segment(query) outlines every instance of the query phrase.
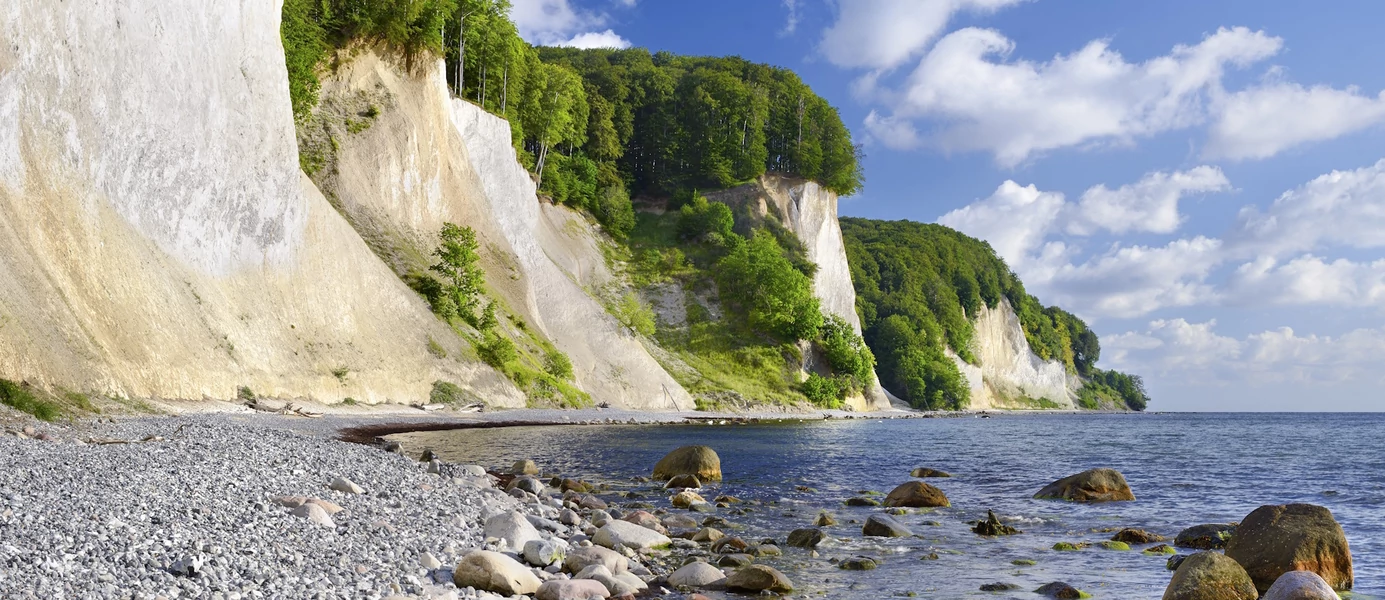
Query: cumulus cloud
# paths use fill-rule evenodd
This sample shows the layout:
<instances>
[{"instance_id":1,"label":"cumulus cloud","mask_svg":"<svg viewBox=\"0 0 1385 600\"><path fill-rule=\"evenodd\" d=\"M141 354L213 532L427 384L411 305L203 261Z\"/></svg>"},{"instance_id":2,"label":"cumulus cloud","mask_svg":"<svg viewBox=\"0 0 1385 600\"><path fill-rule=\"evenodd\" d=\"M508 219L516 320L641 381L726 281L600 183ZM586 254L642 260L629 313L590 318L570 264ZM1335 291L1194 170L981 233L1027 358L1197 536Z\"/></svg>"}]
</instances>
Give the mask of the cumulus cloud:
<instances>
[{"instance_id":1,"label":"cumulus cloud","mask_svg":"<svg viewBox=\"0 0 1385 600\"><path fill-rule=\"evenodd\" d=\"M611 28L601 32L590 32L579 34L568 40L556 45L585 49L604 48L622 49L631 47L631 42L617 35Z\"/></svg>"},{"instance_id":2,"label":"cumulus cloud","mask_svg":"<svg viewBox=\"0 0 1385 600\"><path fill-rule=\"evenodd\" d=\"M1355 380L1380 381L1379 357L1385 354L1385 329L1357 329L1338 336L1300 335L1287 326L1237 338L1217 334L1215 320L1192 324L1183 319L1151 321L1145 331L1132 331L1103 338L1103 360L1118 368L1151 375L1208 381L1216 380L1268 384L1293 382L1308 383L1339 383Z\"/></svg>"},{"instance_id":3,"label":"cumulus cloud","mask_svg":"<svg viewBox=\"0 0 1385 600\"><path fill-rule=\"evenodd\" d=\"M1210 96L1220 93L1222 76L1228 67L1243 67L1278 53L1283 40L1242 27L1220 30L1193 46L1175 46L1169 54L1140 63L1129 63L1104 40L1093 41L1079 51L1044 62L1006 60L1015 48L1013 42L994 30L965 28L941 38L912 72L894 104L891 117L896 124L927 117L944 123L931 140L947 151L991 151L998 163L1009 168L1037 153L1058 148L1102 143L1123 144L1138 138L1203 122Z\"/></svg>"},{"instance_id":4,"label":"cumulus cloud","mask_svg":"<svg viewBox=\"0 0 1385 600\"><path fill-rule=\"evenodd\" d=\"M1025 0L839 0L836 20L823 34L819 47L820 52L833 64L843 67L879 70L894 68L917 56L928 44L940 34L954 15L962 11L990 12Z\"/></svg>"},{"instance_id":5,"label":"cumulus cloud","mask_svg":"<svg viewBox=\"0 0 1385 600\"><path fill-rule=\"evenodd\" d=\"M1249 88L1227 96L1218 108L1204 153L1207 157L1237 160L1268 158L1288 148L1307 143L1333 139L1349 133L1385 123L1385 91L1374 97L1362 95L1356 88L1338 89L1322 86L1306 88L1299 84L1281 82Z\"/></svg>"},{"instance_id":6,"label":"cumulus cloud","mask_svg":"<svg viewBox=\"0 0 1385 600\"><path fill-rule=\"evenodd\" d=\"M1239 213L1237 225L1229 237L1240 255L1257 255L1279 256L1331 246L1344 246L1361 249L1385 247L1385 159L1372 165L1353 170L1330 172L1283 194L1264 210L1249 205Z\"/></svg>"},{"instance_id":7,"label":"cumulus cloud","mask_svg":"<svg viewBox=\"0 0 1385 600\"><path fill-rule=\"evenodd\" d=\"M1162 245L1128 245L1117 242L1105 249L1086 254L1077 241L1098 233L1175 233L1184 221L1178 205L1188 194L1228 191L1232 185L1218 168L1203 165L1186 171L1149 173L1134 183L1112 189L1100 184L1085 191L1076 203L1067 201L1063 194L1005 181L992 195L941 216L938 222L988 242L1035 294L1090 318L1131 318L1167 308L1199 305L1385 307L1385 260L1364 261L1327 257L1322 253L1341 248L1362 249L1385 248L1385 164L1385 159L1369 167L1326 174L1285 193L1266 209L1243 207L1236 223L1220 237L1199 236L1172 240Z\"/></svg>"},{"instance_id":8,"label":"cumulus cloud","mask_svg":"<svg viewBox=\"0 0 1385 600\"><path fill-rule=\"evenodd\" d=\"M1176 231L1183 222L1183 217L1179 210L1179 202L1188 193L1224 192L1230 189L1230 182L1218 167L1200 166L1185 172L1166 173L1160 172L1150 173L1134 184L1125 185L1113 190L1103 185L1092 187L1083 194L1067 226L1068 232L1079 235L1089 235L1099 230L1121 233L1136 231L1167 234Z\"/></svg>"},{"instance_id":9,"label":"cumulus cloud","mask_svg":"<svg viewBox=\"0 0 1385 600\"><path fill-rule=\"evenodd\" d=\"M535 45L568 46L584 48L606 47L627 48L631 43L617 35L611 30L597 31L609 21L606 14L580 10L572 5L569 0L513 0L511 16L522 38ZM632 0L617 0L621 4L631 8L636 3Z\"/></svg>"}]
</instances>

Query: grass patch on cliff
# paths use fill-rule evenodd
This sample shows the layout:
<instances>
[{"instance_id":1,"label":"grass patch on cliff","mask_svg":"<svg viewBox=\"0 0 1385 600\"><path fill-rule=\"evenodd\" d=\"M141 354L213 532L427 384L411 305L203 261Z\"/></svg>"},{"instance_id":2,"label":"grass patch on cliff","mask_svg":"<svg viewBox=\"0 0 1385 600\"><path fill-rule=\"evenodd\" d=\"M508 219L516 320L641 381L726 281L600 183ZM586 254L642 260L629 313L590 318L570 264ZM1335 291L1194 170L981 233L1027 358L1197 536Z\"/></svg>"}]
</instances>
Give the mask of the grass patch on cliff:
<instances>
[{"instance_id":1,"label":"grass patch on cliff","mask_svg":"<svg viewBox=\"0 0 1385 600\"><path fill-rule=\"evenodd\" d=\"M36 391L26 385L18 384L10 380L0 379L0 403L44 421L54 421L62 416L62 411L57 404L37 397Z\"/></svg>"}]
</instances>

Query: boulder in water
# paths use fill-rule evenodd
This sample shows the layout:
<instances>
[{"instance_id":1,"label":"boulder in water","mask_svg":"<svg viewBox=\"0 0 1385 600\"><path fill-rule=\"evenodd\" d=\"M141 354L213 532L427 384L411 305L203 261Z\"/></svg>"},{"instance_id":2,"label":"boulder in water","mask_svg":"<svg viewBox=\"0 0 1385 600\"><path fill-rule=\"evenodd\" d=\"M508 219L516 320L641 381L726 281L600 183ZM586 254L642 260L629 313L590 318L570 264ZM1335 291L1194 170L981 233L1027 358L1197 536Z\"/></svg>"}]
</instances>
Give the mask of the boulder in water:
<instances>
[{"instance_id":1,"label":"boulder in water","mask_svg":"<svg viewBox=\"0 0 1385 600\"><path fill-rule=\"evenodd\" d=\"M1339 596L1328 583L1315 573L1308 571L1290 571L1280 576L1260 600L1338 600Z\"/></svg>"},{"instance_id":2,"label":"boulder in water","mask_svg":"<svg viewBox=\"0 0 1385 600\"><path fill-rule=\"evenodd\" d=\"M750 565L739 569L726 579L726 585L729 590L745 591L757 593L767 590L771 592L783 594L792 592L794 587L791 581L782 573L770 567L762 565Z\"/></svg>"},{"instance_id":3,"label":"boulder in water","mask_svg":"<svg viewBox=\"0 0 1385 600\"><path fill-rule=\"evenodd\" d=\"M787 546L811 549L817 546L826 537L820 528L802 528L791 531L786 540Z\"/></svg>"},{"instance_id":4,"label":"boulder in water","mask_svg":"<svg viewBox=\"0 0 1385 600\"><path fill-rule=\"evenodd\" d=\"M666 489L697 489L703 486L697 475L691 474L682 474L675 476L669 480L665 486Z\"/></svg>"},{"instance_id":5,"label":"boulder in water","mask_svg":"<svg viewBox=\"0 0 1385 600\"><path fill-rule=\"evenodd\" d=\"M705 503L705 499L694 492L685 490L678 493L671 497L671 502L674 507L687 509L698 503Z\"/></svg>"},{"instance_id":6,"label":"boulder in water","mask_svg":"<svg viewBox=\"0 0 1385 600\"><path fill-rule=\"evenodd\" d=\"M1081 502L1134 501L1135 497L1122 474L1114 469L1104 468L1095 468L1058 480L1039 491L1033 498L1040 499L1058 499Z\"/></svg>"},{"instance_id":7,"label":"boulder in water","mask_svg":"<svg viewBox=\"0 0 1385 600\"><path fill-rule=\"evenodd\" d=\"M1111 538L1112 541L1121 542L1134 545L1155 543L1165 541L1165 537L1139 529L1127 528L1121 530Z\"/></svg>"},{"instance_id":8,"label":"boulder in water","mask_svg":"<svg viewBox=\"0 0 1385 600\"><path fill-rule=\"evenodd\" d=\"M700 481L722 481L722 474L720 460L715 451L707 446L684 446L670 452L655 465L653 472L654 480L667 481L679 475L695 475Z\"/></svg>"},{"instance_id":9,"label":"boulder in water","mask_svg":"<svg viewBox=\"0 0 1385 600\"><path fill-rule=\"evenodd\" d=\"M838 523L830 513L823 512L818 514L814 521L814 525L818 527L823 527L835 525Z\"/></svg>"},{"instance_id":10,"label":"boulder in water","mask_svg":"<svg viewBox=\"0 0 1385 600\"><path fill-rule=\"evenodd\" d=\"M891 517L886 515L877 514L870 517L864 525L862 530L863 536L878 537L907 537L913 535L909 529Z\"/></svg>"},{"instance_id":11,"label":"boulder in water","mask_svg":"<svg viewBox=\"0 0 1385 600\"><path fill-rule=\"evenodd\" d=\"M846 506L863 507L872 507L879 506L880 502L872 498L863 496L859 497L848 498L844 503Z\"/></svg>"},{"instance_id":12,"label":"boulder in water","mask_svg":"<svg viewBox=\"0 0 1385 600\"><path fill-rule=\"evenodd\" d=\"M539 469L534 461L530 459L525 459L514 462L510 472L515 475L536 475L539 473Z\"/></svg>"},{"instance_id":13,"label":"boulder in water","mask_svg":"<svg viewBox=\"0 0 1385 600\"><path fill-rule=\"evenodd\" d=\"M945 478L952 477L952 475L946 472L929 468L914 468L910 476L918 478Z\"/></svg>"},{"instance_id":14,"label":"boulder in water","mask_svg":"<svg viewBox=\"0 0 1385 600\"><path fill-rule=\"evenodd\" d=\"M1259 595L1250 577L1239 563L1219 553L1213 552L1201 552L1190 556L1181 563L1164 593L1163 600L1256 600Z\"/></svg>"},{"instance_id":15,"label":"boulder in water","mask_svg":"<svg viewBox=\"0 0 1385 600\"><path fill-rule=\"evenodd\" d=\"M845 559L838 563L838 568L845 570L863 571L868 570L874 570L878 565L874 559L867 557L858 556Z\"/></svg>"},{"instance_id":16,"label":"boulder in water","mask_svg":"<svg viewBox=\"0 0 1385 600\"><path fill-rule=\"evenodd\" d=\"M887 495L884 504L888 507L949 507L950 503L947 497L940 489L922 482L912 481L899 485Z\"/></svg>"},{"instance_id":17,"label":"boulder in water","mask_svg":"<svg viewBox=\"0 0 1385 600\"><path fill-rule=\"evenodd\" d=\"M979 522L972 529L974 533L985 536L1000 536L1020 534L1022 532L1016 528L1003 524L994 513L993 511L988 510L988 516L986 520Z\"/></svg>"},{"instance_id":18,"label":"boulder in water","mask_svg":"<svg viewBox=\"0 0 1385 600\"><path fill-rule=\"evenodd\" d=\"M1050 598L1062 600L1074 600L1091 597L1072 586L1063 582L1053 582L1044 585L1035 590L1036 594Z\"/></svg>"},{"instance_id":19,"label":"boulder in water","mask_svg":"<svg viewBox=\"0 0 1385 600\"><path fill-rule=\"evenodd\" d=\"M1343 591L1353 588L1354 577L1351 554L1344 531L1327 508L1308 504L1262 505L1243 520L1226 547L1226 555L1240 563L1250 575L1259 591L1267 591L1282 574L1293 571L1313 571L1336 590Z\"/></svg>"},{"instance_id":20,"label":"boulder in water","mask_svg":"<svg viewBox=\"0 0 1385 600\"><path fill-rule=\"evenodd\" d=\"M1226 547L1227 542L1234 534L1237 528L1237 524L1205 524L1186 528L1176 536L1174 545L1179 547L1204 550L1222 549Z\"/></svg>"}]
</instances>

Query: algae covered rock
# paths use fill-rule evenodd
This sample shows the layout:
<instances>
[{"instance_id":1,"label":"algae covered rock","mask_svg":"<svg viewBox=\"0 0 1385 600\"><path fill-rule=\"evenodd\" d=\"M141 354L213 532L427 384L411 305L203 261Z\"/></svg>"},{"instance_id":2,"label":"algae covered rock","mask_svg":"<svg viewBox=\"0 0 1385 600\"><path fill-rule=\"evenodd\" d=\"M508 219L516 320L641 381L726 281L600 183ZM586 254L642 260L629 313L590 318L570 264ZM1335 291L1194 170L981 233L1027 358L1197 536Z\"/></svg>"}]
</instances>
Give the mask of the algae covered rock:
<instances>
[{"instance_id":1,"label":"algae covered rock","mask_svg":"<svg viewBox=\"0 0 1385 600\"><path fill-rule=\"evenodd\" d=\"M1110 540L1134 545L1154 543L1166 541L1163 536L1138 529L1130 528L1126 528L1115 534Z\"/></svg>"},{"instance_id":2,"label":"algae covered rock","mask_svg":"<svg viewBox=\"0 0 1385 600\"><path fill-rule=\"evenodd\" d=\"M667 481L679 475L695 475L700 482L722 480L721 462L718 455L711 447L700 446L684 446L671 451L656 464L653 471L653 478L662 481Z\"/></svg>"},{"instance_id":3,"label":"algae covered rock","mask_svg":"<svg viewBox=\"0 0 1385 600\"><path fill-rule=\"evenodd\" d=\"M1135 497L1123 475L1114 469L1104 468L1095 468L1058 480L1041 489L1033 498L1040 499L1058 499L1079 502L1134 501Z\"/></svg>"},{"instance_id":4,"label":"algae covered rock","mask_svg":"<svg viewBox=\"0 0 1385 600\"><path fill-rule=\"evenodd\" d=\"M825 536L822 530L817 528L801 528L790 532L786 542L788 546L810 549L821 543Z\"/></svg>"},{"instance_id":5,"label":"algae covered rock","mask_svg":"<svg viewBox=\"0 0 1385 600\"><path fill-rule=\"evenodd\" d=\"M1239 563L1219 553L1213 552L1201 552L1190 556L1180 564L1163 596L1163 600L1256 600L1259 595L1249 575Z\"/></svg>"},{"instance_id":6,"label":"algae covered rock","mask_svg":"<svg viewBox=\"0 0 1385 600\"><path fill-rule=\"evenodd\" d=\"M1063 600L1074 600L1086 598L1090 598L1090 595L1083 592L1064 582L1052 582L1042 586L1035 590L1035 593L1041 596Z\"/></svg>"},{"instance_id":7,"label":"algae covered rock","mask_svg":"<svg viewBox=\"0 0 1385 600\"><path fill-rule=\"evenodd\" d=\"M888 507L947 507L951 505L945 494L939 489L926 483L911 481L900 485L890 492L886 497L884 505Z\"/></svg>"},{"instance_id":8,"label":"algae covered rock","mask_svg":"<svg viewBox=\"0 0 1385 600\"><path fill-rule=\"evenodd\" d=\"M986 520L979 522L973 527L972 531L980 535L987 536L997 536L1014 535L1023 533L1016 528L1001 523L993 511L988 510L988 516Z\"/></svg>"},{"instance_id":9,"label":"algae covered rock","mask_svg":"<svg viewBox=\"0 0 1385 600\"><path fill-rule=\"evenodd\" d=\"M1344 531L1327 508L1308 504L1264 505L1251 513L1242 522L1226 547L1226 555L1243 565L1261 592L1267 591L1282 574L1293 571L1310 571L1316 573L1335 590L1351 590L1354 580L1351 554Z\"/></svg>"},{"instance_id":10,"label":"algae covered rock","mask_svg":"<svg viewBox=\"0 0 1385 600\"><path fill-rule=\"evenodd\" d=\"M1204 550L1221 549L1226 547L1227 542L1234 534L1237 528L1237 524L1205 524L1186 528L1176 536L1174 545L1179 547Z\"/></svg>"}]
</instances>

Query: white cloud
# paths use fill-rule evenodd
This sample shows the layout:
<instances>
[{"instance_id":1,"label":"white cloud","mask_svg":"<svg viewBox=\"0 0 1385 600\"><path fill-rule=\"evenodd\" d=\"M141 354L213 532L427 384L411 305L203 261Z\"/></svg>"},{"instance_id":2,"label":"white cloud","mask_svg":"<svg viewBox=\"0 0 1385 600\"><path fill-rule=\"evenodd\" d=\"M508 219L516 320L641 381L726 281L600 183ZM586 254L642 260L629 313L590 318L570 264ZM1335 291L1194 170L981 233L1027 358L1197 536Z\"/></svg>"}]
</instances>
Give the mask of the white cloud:
<instances>
[{"instance_id":1,"label":"white cloud","mask_svg":"<svg viewBox=\"0 0 1385 600\"><path fill-rule=\"evenodd\" d=\"M1216 320L1192 324L1183 319L1152 321L1146 331L1107 336L1103 342L1103 360L1117 368L1151 375L1203 381L1219 380L1241 384L1261 385L1301 382L1343 383L1355 380L1378 381L1380 357L1385 355L1385 329L1358 329L1339 336L1298 335L1287 326L1248 335L1239 339L1215 333Z\"/></svg>"},{"instance_id":2,"label":"white cloud","mask_svg":"<svg viewBox=\"0 0 1385 600\"><path fill-rule=\"evenodd\" d=\"M609 20L606 14L581 10L574 7L569 0L513 0L511 16L522 38L534 45L567 46L583 48L627 48L631 43L619 36L610 29L599 31ZM618 4L631 8L636 4L635 0L617 0Z\"/></svg>"},{"instance_id":3,"label":"white cloud","mask_svg":"<svg viewBox=\"0 0 1385 600\"><path fill-rule=\"evenodd\" d=\"M1335 171L1318 177L1300 187L1282 194L1266 211L1252 206L1241 210L1236 228L1228 237L1241 256L1258 255L1278 256L1316 249L1331 245L1364 249L1385 247L1385 159L1373 165L1349 171Z\"/></svg>"},{"instance_id":4,"label":"white cloud","mask_svg":"<svg viewBox=\"0 0 1385 600\"><path fill-rule=\"evenodd\" d=\"M568 40L557 45L584 49L605 48L625 49L631 46L630 42L615 33L610 28L602 32L590 32L579 34Z\"/></svg>"},{"instance_id":5,"label":"white cloud","mask_svg":"<svg viewBox=\"0 0 1385 600\"><path fill-rule=\"evenodd\" d=\"M1221 262L1221 240L1199 236L1194 238L1174 240L1163 246L1115 246L1107 252L1077 264L1068 263L1066 256L1060 264L1040 264L1021 270L1021 278L1034 292L1045 300L1091 316L1124 318L1142 316L1160 308L1199 305L1217 299L1217 290L1205 280Z\"/></svg>"},{"instance_id":6,"label":"white cloud","mask_svg":"<svg viewBox=\"0 0 1385 600\"><path fill-rule=\"evenodd\" d=\"M1185 172L1166 173L1156 172L1148 174L1136 183L1122 186L1114 190L1101 185L1090 188L1082 195L1074 214L1067 224L1067 232L1079 235L1088 235L1102 229L1115 233L1137 231L1168 234L1176 231L1184 220L1179 210L1179 202L1186 193L1224 192L1230 189L1230 183L1220 169L1212 166L1200 166Z\"/></svg>"},{"instance_id":7,"label":"white cloud","mask_svg":"<svg viewBox=\"0 0 1385 600\"><path fill-rule=\"evenodd\" d=\"M1006 61L1015 44L996 31L966 27L942 37L920 62L893 105L892 117L899 120L929 118L945 123L931 141L946 150L982 150L992 152L1000 165L1013 166L1044 150L1101 143L1125 144L1139 137L1190 126L1205 121L1210 96L1221 94L1221 79L1227 67L1248 65L1278 53L1282 40L1247 28L1220 29L1194 46L1175 46L1169 54L1140 63L1129 63L1104 40L1094 41L1073 54L1060 55L1047 62Z\"/></svg>"},{"instance_id":8,"label":"white cloud","mask_svg":"<svg viewBox=\"0 0 1385 600\"><path fill-rule=\"evenodd\" d=\"M790 35L796 31L799 20L799 10L798 0L781 0L787 12L785 24L779 35L782 37Z\"/></svg>"},{"instance_id":9,"label":"white cloud","mask_svg":"<svg viewBox=\"0 0 1385 600\"><path fill-rule=\"evenodd\" d=\"M1309 254L1279 264L1274 258L1265 256L1240 265L1233 274L1228 284L1229 294L1235 302L1286 305L1308 305L1358 307L1385 307L1385 259L1367 263L1339 259L1331 261Z\"/></svg>"},{"instance_id":10,"label":"white cloud","mask_svg":"<svg viewBox=\"0 0 1385 600\"><path fill-rule=\"evenodd\" d=\"M1272 83L1239 91L1226 97L1218 109L1204 154L1212 158L1241 159L1264 159L1293 146L1336 138L1349 133L1385 123L1385 92L1374 98L1362 95L1354 87L1341 90L1323 86L1307 88L1295 83Z\"/></svg>"},{"instance_id":11,"label":"white cloud","mask_svg":"<svg viewBox=\"0 0 1385 600\"><path fill-rule=\"evenodd\" d=\"M989 242L994 250L1014 269L1030 260L1030 254L1041 245L1046 235L1050 232L1065 206L1063 193L1041 192L1034 185L1024 186L1007 180L989 197L948 213L937 219L939 223Z\"/></svg>"},{"instance_id":12,"label":"white cloud","mask_svg":"<svg viewBox=\"0 0 1385 600\"><path fill-rule=\"evenodd\" d=\"M945 27L955 13L966 10L988 13L1024 0L838 0L836 21L824 33L818 48L831 63L842 67L880 69L892 69L918 55Z\"/></svg>"},{"instance_id":13,"label":"white cloud","mask_svg":"<svg viewBox=\"0 0 1385 600\"><path fill-rule=\"evenodd\" d=\"M888 147L896 149L906 149L916 147L920 142L919 134L910 121L881 115L875 111L871 111L864 120L864 124L872 140L877 141Z\"/></svg>"}]
</instances>

